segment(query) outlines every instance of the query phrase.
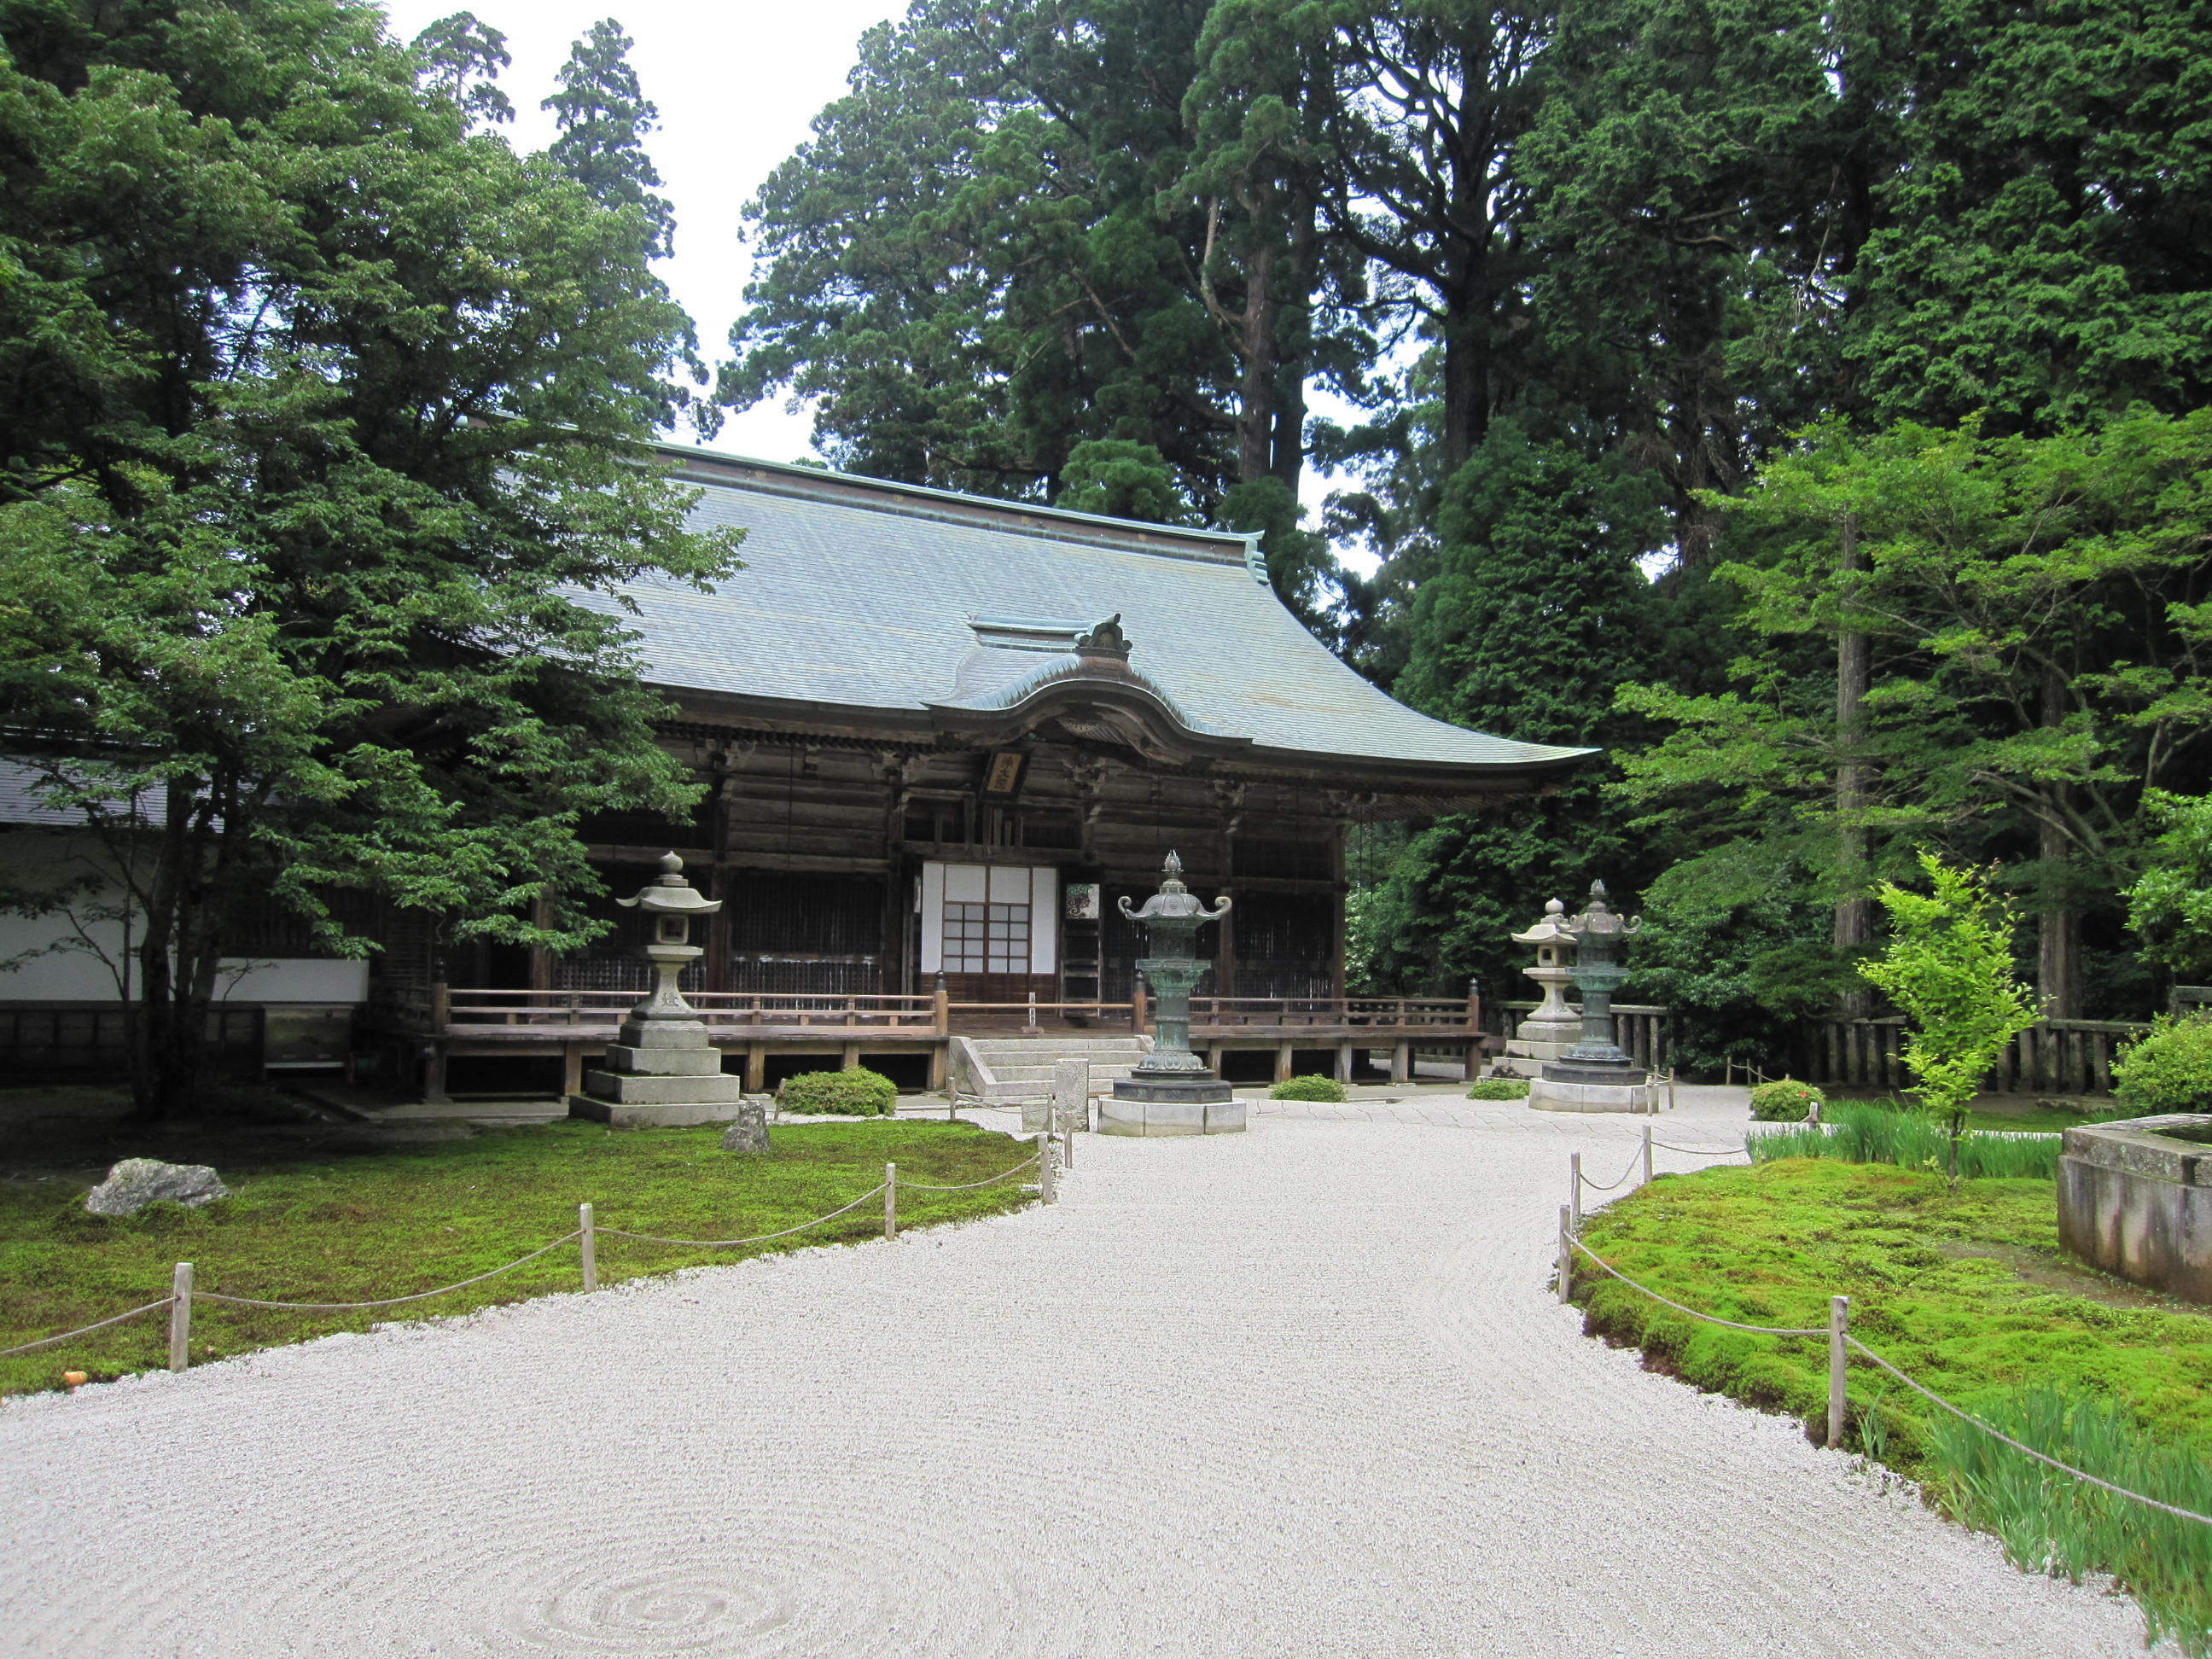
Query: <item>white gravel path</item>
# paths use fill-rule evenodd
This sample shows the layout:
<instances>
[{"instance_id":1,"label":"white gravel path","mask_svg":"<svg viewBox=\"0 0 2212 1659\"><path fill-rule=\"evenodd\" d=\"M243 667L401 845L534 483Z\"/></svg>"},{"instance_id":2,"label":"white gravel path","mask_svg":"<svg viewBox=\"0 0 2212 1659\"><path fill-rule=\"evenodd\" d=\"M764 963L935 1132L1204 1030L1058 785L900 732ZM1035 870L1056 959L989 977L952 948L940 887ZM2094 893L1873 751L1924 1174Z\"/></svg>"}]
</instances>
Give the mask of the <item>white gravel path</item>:
<instances>
[{"instance_id":1,"label":"white gravel path","mask_svg":"<svg viewBox=\"0 0 2212 1659\"><path fill-rule=\"evenodd\" d=\"M530 1304L462 1322L330 1340L196 1370L16 1402L0 1413L0 1651L12 1658L431 1655L951 1659L1680 1656L2113 1656L2142 1652L2140 1620L2127 1601L2014 1572L1994 1546L1871 1484L1786 1423L1699 1395L1582 1335L1545 1285L1567 1150L1581 1147L1598 1179L1627 1161L1640 1125L1424 1097L1401 1105L1262 1110L1246 1136L1169 1140L1085 1139L1057 1208ZM1665 1139L1716 1144L1737 1134L1742 1112L1706 1101L1661 1120Z\"/></svg>"}]
</instances>

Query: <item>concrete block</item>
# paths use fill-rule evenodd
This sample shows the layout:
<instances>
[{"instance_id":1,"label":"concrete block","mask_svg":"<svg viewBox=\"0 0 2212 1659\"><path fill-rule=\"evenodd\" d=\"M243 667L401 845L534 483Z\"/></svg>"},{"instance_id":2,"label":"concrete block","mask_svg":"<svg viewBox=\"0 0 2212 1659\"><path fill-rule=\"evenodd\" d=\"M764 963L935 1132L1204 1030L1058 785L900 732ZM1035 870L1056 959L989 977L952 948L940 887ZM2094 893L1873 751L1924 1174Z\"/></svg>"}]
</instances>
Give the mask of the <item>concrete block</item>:
<instances>
[{"instance_id":1,"label":"concrete block","mask_svg":"<svg viewBox=\"0 0 2212 1659\"><path fill-rule=\"evenodd\" d=\"M1528 1104L1536 1109L1558 1112L1598 1113L1643 1113L1648 1109L1649 1084L1597 1085L1557 1082L1540 1077L1532 1081Z\"/></svg>"},{"instance_id":2,"label":"concrete block","mask_svg":"<svg viewBox=\"0 0 2212 1659\"><path fill-rule=\"evenodd\" d=\"M1059 1131L1088 1129L1091 1066L1087 1059L1074 1058L1060 1060L1054 1067L1052 1085L1053 1130Z\"/></svg>"},{"instance_id":3,"label":"concrete block","mask_svg":"<svg viewBox=\"0 0 2212 1659\"><path fill-rule=\"evenodd\" d=\"M1226 1103L1212 1103L1205 1107L1204 1133L1243 1133L1248 1127L1246 1103L1241 1100L1233 1099Z\"/></svg>"},{"instance_id":4,"label":"concrete block","mask_svg":"<svg viewBox=\"0 0 2212 1659\"><path fill-rule=\"evenodd\" d=\"M586 1095L623 1105L658 1105L711 1103L734 1106L742 1100L742 1079L732 1076L641 1076L594 1069L586 1073Z\"/></svg>"},{"instance_id":5,"label":"concrete block","mask_svg":"<svg viewBox=\"0 0 2212 1659\"><path fill-rule=\"evenodd\" d=\"M617 1103L584 1095L571 1095L568 1098L569 1117L601 1122L615 1127L683 1127L735 1121L744 1108L742 1102L678 1103L659 1104Z\"/></svg>"},{"instance_id":6,"label":"concrete block","mask_svg":"<svg viewBox=\"0 0 2212 1659\"><path fill-rule=\"evenodd\" d=\"M621 1044L641 1048L660 1049L697 1049L709 1047L706 1027L702 1020L647 1021L627 1018L619 1029L618 1036Z\"/></svg>"},{"instance_id":7,"label":"concrete block","mask_svg":"<svg viewBox=\"0 0 2212 1659\"><path fill-rule=\"evenodd\" d=\"M714 1049L654 1048L615 1045L605 1050L606 1069L614 1073L664 1076L718 1076L722 1074L721 1054Z\"/></svg>"}]
</instances>

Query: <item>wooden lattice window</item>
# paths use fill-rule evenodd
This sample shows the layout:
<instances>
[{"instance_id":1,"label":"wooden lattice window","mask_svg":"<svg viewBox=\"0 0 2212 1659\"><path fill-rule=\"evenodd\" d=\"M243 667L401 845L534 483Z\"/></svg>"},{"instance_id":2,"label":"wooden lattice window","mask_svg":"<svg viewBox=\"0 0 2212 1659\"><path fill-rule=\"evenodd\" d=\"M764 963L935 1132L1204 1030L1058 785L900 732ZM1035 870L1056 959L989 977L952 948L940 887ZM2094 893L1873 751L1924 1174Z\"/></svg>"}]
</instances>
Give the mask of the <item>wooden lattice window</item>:
<instances>
[{"instance_id":1,"label":"wooden lattice window","mask_svg":"<svg viewBox=\"0 0 2212 1659\"><path fill-rule=\"evenodd\" d=\"M948 973L1026 973L1030 969L1031 907L1024 903L954 902L944 905L944 969Z\"/></svg>"}]
</instances>

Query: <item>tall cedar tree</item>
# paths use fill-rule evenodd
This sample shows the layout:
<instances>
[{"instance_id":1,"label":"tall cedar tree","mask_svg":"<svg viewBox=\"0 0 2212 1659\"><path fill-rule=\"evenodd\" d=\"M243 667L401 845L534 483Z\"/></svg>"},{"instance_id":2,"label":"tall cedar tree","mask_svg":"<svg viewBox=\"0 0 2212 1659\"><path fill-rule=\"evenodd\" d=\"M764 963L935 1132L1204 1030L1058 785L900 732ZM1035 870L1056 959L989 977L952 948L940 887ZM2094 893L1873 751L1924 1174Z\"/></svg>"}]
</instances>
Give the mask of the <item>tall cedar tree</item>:
<instances>
[{"instance_id":1,"label":"tall cedar tree","mask_svg":"<svg viewBox=\"0 0 2212 1659\"><path fill-rule=\"evenodd\" d=\"M817 446L851 471L994 495L1059 500L1078 447L1097 441L1147 447L1164 459L1182 517L1263 533L1279 591L1318 622L1328 561L1318 540L1297 528L1304 400L1333 268L1312 242L1312 63L1216 21L1206 0L1096 0L1079 8L1046 8L1031 0L922 0L902 21L867 34L847 94L817 117L813 138L776 172L749 209L759 261L722 374L721 396L741 408L781 392L814 401Z\"/></svg>"},{"instance_id":2,"label":"tall cedar tree","mask_svg":"<svg viewBox=\"0 0 2212 1659\"><path fill-rule=\"evenodd\" d=\"M495 33L451 19L416 52L385 39L377 9L346 0L144 0L99 8L0 3L1 245L12 279L0 286L0 705L58 800L76 805L109 850L107 902L131 921L131 1083L145 1113L185 1109L198 1081L206 1016L241 908L269 895L313 922L326 946L365 952L331 907L334 892L356 887L447 920L453 933L570 949L593 933L579 896L597 888L574 830L581 813L624 806L683 811L696 790L658 745L616 587L642 574L702 580L733 568L731 542L684 529L689 495L654 469L646 447L688 325L645 267L650 221L640 203L609 206L558 167L476 126L498 109L481 85L501 57Z\"/></svg>"},{"instance_id":3,"label":"tall cedar tree","mask_svg":"<svg viewBox=\"0 0 2212 1659\"><path fill-rule=\"evenodd\" d=\"M1497 421L1446 493L1437 569L1413 597L1413 655L1399 683L1400 696L1432 716L1530 741L1577 746L1626 732L1630 724L1607 713L1615 684L1642 672L1652 638L1653 594L1637 563L1657 514L1647 483L1615 459L1532 441L1509 421ZM1656 866L1621 830L1620 812L1600 794L1601 771L1590 770L1553 796L1507 812L1447 816L1416 831L1370 902L1370 925L1392 941L1370 958L1376 977L1404 988L1446 988L1472 974L1496 996L1518 994L1516 950L1506 935L1527 926L1550 896L1571 901L1601 877L1617 892L1638 892Z\"/></svg>"}]
</instances>

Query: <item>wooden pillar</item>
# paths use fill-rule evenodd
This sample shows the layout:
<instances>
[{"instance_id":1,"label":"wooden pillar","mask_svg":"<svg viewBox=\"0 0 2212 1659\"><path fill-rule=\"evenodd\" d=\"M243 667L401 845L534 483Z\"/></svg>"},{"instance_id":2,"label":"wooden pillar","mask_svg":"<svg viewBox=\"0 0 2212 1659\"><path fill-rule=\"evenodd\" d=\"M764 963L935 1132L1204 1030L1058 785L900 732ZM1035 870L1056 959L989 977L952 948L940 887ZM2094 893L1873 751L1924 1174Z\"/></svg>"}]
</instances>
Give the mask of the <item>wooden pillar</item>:
<instances>
[{"instance_id":1,"label":"wooden pillar","mask_svg":"<svg viewBox=\"0 0 2212 1659\"><path fill-rule=\"evenodd\" d=\"M1332 935L1331 951L1331 999L1340 1005L1348 994L1346 962L1347 940L1346 911L1347 891L1346 868L1346 821L1340 817L1332 823L1329 835L1329 872L1331 884Z\"/></svg>"},{"instance_id":2,"label":"wooden pillar","mask_svg":"<svg viewBox=\"0 0 2212 1659\"><path fill-rule=\"evenodd\" d=\"M1288 1081L1293 1074L1294 1052L1292 1042L1284 1041L1278 1044L1275 1060L1274 1079L1278 1083Z\"/></svg>"},{"instance_id":3,"label":"wooden pillar","mask_svg":"<svg viewBox=\"0 0 2212 1659\"><path fill-rule=\"evenodd\" d=\"M447 1051L446 1042L434 1041L425 1045L423 1051L423 1098L427 1103L447 1103L450 1098L447 1091Z\"/></svg>"},{"instance_id":4,"label":"wooden pillar","mask_svg":"<svg viewBox=\"0 0 2212 1659\"><path fill-rule=\"evenodd\" d=\"M857 1069L860 1065L859 1044L853 1042L847 1042L841 1047L841 1069L848 1071Z\"/></svg>"},{"instance_id":5,"label":"wooden pillar","mask_svg":"<svg viewBox=\"0 0 2212 1659\"><path fill-rule=\"evenodd\" d=\"M1148 999L1146 988L1140 977L1133 977L1132 985L1133 1030L1135 1034L1141 1035L1146 1033L1148 1027Z\"/></svg>"},{"instance_id":6,"label":"wooden pillar","mask_svg":"<svg viewBox=\"0 0 2212 1659\"><path fill-rule=\"evenodd\" d=\"M562 1090L565 1096L580 1094L583 1091L584 1049L580 1043L569 1042L562 1044Z\"/></svg>"},{"instance_id":7,"label":"wooden pillar","mask_svg":"<svg viewBox=\"0 0 2212 1659\"><path fill-rule=\"evenodd\" d=\"M929 1055L928 1089L933 1091L945 1090L947 1085L949 1042L939 1042L933 1045Z\"/></svg>"},{"instance_id":8,"label":"wooden pillar","mask_svg":"<svg viewBox=\"0 0 2212 1659\"><path fill-rule=\"evenodd\" d=\"M1336 1046L1334 1076L1337 1082L1347 1084L1352 1080L1353 1070L1353 1044L1348 1041L1340 1041Z\"/></svg>"},{"instance_id":9,"label":"wooden pillar","mask_svg":"<svg viewBox=\"0 0 2212 1659\"><path fill-rule=\"evenodd\" d=\"M1392 1050L1391 1072L1391 1082L1395 1085L1407 1084L1413 1078L1411 1045L1409 1041L1401 1040L1395 1044Z\"/></svg>"},{"instance_id":10,"label":"wooden pillar","mask_svg":"<svg viewBox=\"0 0 2212 1659\"><path fill-rule=\"evenodd\" d=\"M941 1038L950 1036L951 1027L949 993L944 975L940 973L937 975L932 996L936 1035Z\"/></svg>"},{"instance_id":11,"label":"wooden pillar","mask_svg":"<svg viewBox=\"0 0 2212 1659\"><path fill-rule=\"evenodd\" d=\"M753 1042L746 1046L743 1086L745 1092L757 1093L765 1092L765 1065L767 1055L766 1044Z\"/></svg>"}]
</instances>

